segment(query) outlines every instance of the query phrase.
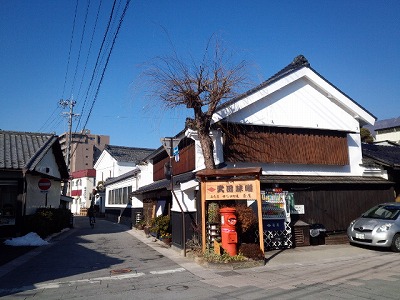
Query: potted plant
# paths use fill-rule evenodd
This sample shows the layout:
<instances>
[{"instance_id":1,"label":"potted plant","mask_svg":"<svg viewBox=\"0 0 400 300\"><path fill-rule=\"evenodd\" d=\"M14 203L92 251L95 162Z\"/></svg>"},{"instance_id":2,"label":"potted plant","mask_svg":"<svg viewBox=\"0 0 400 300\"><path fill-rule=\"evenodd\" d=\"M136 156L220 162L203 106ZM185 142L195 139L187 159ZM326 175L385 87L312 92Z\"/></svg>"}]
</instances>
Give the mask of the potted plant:
<instances>
[{"instance_id":1,"label":"potted plant","mask_svg":"<svg viewBox=\"0 0 400 300\"><path fill-rule=\"evenodd\" d=\"M207 239L210 247L212 247L212 245L215 239L220 236L219 230L220 218L219 207L218 203L214 202L210 202L208 205L207 212L207 220L208 230Z\"/></svg>"},{"instance_id":2,"label":"potted plant","mask_svg":"<svg viewBox=\"0 0 400 300\"><path fill-rule=\"evenodd\" d=\"M220 219L219 208L218 203L214 202L210 202L208 206L207 217L208 224L218 224L220 223Z\"/></svg>"},{"instance_id":3,"label":"potted plant","mask_svg":"<svg viewBox=\"0 0 400 300\"><path fill-rule=\"evenodd\" d=\"M165 232L167 233L163 233L160 235L160 239L167 245L170 246L172 242L172 235L173 234L169 233Z\"/></svg>"},{"instance_id":4,"label":"potted plant","mask_svg":"<svg viewBox=\"0 0 400 300\"><path fill-rule=\"evenodd\" d=\"M145 220L140 220L142 221L137 222L135 226L137 228L135 229L142 230L145 228L145 224L146 224Z\"/></svg>"},{"instance_id":5,"label":"potted plant","mask_svg":"<svg viewBox=\"0 0 400 300\"><path fill-rule=\"evenodd\" d=\"M151 224L151 228L150 230L152 235L158 238L159 238L163 235L170 234L170 217L168 216L159 216L155 218L153 218Z\"/></svg>"}]
</instances>

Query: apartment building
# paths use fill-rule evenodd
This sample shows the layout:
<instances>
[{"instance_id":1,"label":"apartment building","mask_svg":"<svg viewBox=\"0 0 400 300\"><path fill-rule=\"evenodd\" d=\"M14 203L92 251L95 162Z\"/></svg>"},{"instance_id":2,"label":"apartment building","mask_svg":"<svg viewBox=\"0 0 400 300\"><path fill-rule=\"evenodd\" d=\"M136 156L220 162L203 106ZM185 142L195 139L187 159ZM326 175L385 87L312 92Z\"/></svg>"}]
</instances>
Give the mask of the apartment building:
<instances>
[{"instance_id":1,"label":"apartment building","mask_svg":"<svg viewBox=\"0 0 400 300\"><path fill-rule=\"evenodd\" d=\"M106 144L110 144L110 137L106 135L91 134L90 130L85 130L84 132L76 133L72 133L71 137L70 160L70 174L74 172L82 170L93 169L94 165L96 161L100 156ZM64 157L66 158L69 139L69 133L65 133L60 136L60 142Z\"/></svg>"}]
</instances>

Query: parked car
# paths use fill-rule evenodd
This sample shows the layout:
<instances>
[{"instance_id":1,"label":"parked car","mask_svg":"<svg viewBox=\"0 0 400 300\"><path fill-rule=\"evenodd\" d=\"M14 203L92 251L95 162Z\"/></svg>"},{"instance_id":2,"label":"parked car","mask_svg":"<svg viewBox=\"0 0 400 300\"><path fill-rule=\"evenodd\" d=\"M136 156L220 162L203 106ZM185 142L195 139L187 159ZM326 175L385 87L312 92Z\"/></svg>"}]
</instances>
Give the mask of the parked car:
<instances>
[{"instance_id":1,"label":"parked car","mask_svg":"<svg viewBox=\"0 0 400 300\"><path fill-rule=\"evenodd\" d=\"M366 245L380 247L389 247L396 252L400 252L400 202L392 202L390 203L384 203L373 207L363 214L357 219L351 222L347 230L348 237L351 244Z\"/></svg>"}]
</instances>

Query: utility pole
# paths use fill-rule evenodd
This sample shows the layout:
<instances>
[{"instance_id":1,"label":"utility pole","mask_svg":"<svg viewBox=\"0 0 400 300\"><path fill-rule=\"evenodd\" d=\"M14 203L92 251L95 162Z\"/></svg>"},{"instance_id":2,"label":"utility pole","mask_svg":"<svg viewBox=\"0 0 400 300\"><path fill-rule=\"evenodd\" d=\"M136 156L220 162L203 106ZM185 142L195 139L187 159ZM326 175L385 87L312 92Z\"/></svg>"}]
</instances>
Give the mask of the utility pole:
<instances>
[{"instance_id":1,"label":"utility pole","mask_svg":"<svg viewBox=\"0 0 400 300\"><path fill-rule=\"evenodd\" d=\"M183 251L185 258L186 256L186 229L185 214L183 209L174 190L174 181L173 176L172 160L174 156L174 149L179 145L180 139L176 138L168 137L161 139L161 142L166 152L168 153L169 157L169 163L168 168L169 172L170 186L171 192L181 211L182 221L182 235Z\"/></svg>"},{"instance_id":2,"label":"utility pole","mask_svg":"<svg viewBox=\"0 0 400 300\"><path fill-rule=\"evenodd\" d=\"M74 105L75 107L76 101L72 100L65 100L61 99L59 102L59 106L60 105L64 108L69 107L69 112L63 112L63 115L67 115L68 117L68 136L67 143L66 162L67 168L69 173L71 169L70 166L70 156L72 140L72 123L73 117L79 116L79 114L74 114L73 109ZM63 191L63 195L67 195L68 184L64 184Z\"/></svg>"}]
</instances>

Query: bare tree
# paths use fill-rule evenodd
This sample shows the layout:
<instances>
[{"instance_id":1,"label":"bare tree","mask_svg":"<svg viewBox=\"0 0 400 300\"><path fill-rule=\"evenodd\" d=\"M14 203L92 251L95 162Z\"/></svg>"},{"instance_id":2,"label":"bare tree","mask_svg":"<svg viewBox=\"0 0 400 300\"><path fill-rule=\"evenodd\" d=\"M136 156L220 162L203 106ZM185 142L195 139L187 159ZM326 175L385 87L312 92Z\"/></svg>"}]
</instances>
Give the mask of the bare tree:
<instances>
[{"instance_id":1,"label":"bare tree","mask_svg":"<svg viewBox=\"0 0 400 300\"><path fill-rule=\"evenodd\" d=\"M243 60L236 64L231 64L232 56L226 57L226 50L219 46L218 40L212 50L207 46L205 53L201 62L197 63L192 60L190 65L186 63L175 54L171 56L163 58L157 58L145 75L150 79L150 87L152 96L162 101L167 108L174 108L183 105L189 109L193 109L193 118L187 118L185 126L197 131L207 169L215 169L215 163L213 154L214 150L213 142L210 133L212 117L216 110L217 106L227 99L237 96L238 90L242 87L246 80L245 71L246 64Z\"/></svg>"}]
</instances>

